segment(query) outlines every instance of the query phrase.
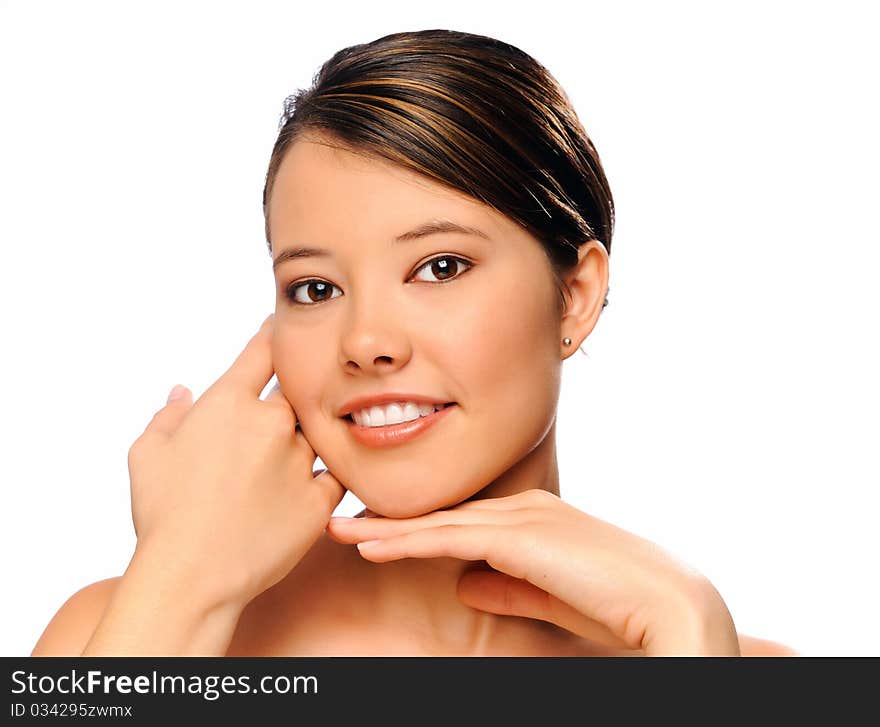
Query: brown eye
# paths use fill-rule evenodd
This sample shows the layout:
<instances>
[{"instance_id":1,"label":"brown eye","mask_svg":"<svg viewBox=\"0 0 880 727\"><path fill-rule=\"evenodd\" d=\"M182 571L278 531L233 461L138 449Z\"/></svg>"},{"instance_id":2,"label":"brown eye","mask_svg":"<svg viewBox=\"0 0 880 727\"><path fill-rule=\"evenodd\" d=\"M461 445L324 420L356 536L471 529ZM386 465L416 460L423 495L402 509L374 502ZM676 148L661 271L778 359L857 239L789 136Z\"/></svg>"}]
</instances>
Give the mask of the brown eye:
<instances>
[{"instance_id":1,"label":"brown eye","mask_svg":"<svg viewBox=\"0 0 880 727\"><path fill-rule=\"evenodd\" d=\"M459 276L463 264L470 268L472 264L460 258L454 256L444 255L428 261L419 268L419 270L428 269L431 274L435 277L435 281L429 280L425 282L445 282L453 279Z\"/></svg>"},{"instance_id":2,"label":"brown eye","mask_svg":"<svg viewBox=\"0 0 880 727\"><path fill-rule=\"evenodd\" d=\"M308 280L297 283L291 285L287 288L286 297L293 302L300 305L313 305L328 300L332 297L339 297L329 295L330 291L335 287L327 282L318 280ZM305 290L305 296L298 295L299 289Z\"/></svg>"},{"instance_id":3,"label":"brown eye","mask_svg":"<svg viewBox=\"0 0 880 727\"><path fill-rule=\"evenodd\" d=\"M340 296L330 294L336 286L319 279L311 279L294 283L287 287L285 295L288 300L295 305L302 306L312 306ZM469 270L474 264L456 256L444 255L433 258L422 265L416 272L427 269L434 279L416 278L425 282L445 283L455 279L461 276L463 270Z\"/></svg>"}]
</instances>

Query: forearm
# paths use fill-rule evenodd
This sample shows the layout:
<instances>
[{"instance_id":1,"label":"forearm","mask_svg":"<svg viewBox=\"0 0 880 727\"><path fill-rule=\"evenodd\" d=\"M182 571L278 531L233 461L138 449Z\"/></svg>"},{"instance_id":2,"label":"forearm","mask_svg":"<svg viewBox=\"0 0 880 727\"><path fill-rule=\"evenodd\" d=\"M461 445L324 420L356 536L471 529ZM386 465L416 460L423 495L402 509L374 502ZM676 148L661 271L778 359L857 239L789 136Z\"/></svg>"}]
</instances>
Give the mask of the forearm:
<instances>
[{"instance_id":1,"label":"forearm","mask_svg":"<svg viewBox=\"0 0 880 727\"><path fill-rule=\"evenodd\" d=\"M172 559L153 552L138 551L132 559L91 638L82 652L82 656L186 655L223 656L228 649L244 604L221 596Z\"/></svg>"}]
</instances>

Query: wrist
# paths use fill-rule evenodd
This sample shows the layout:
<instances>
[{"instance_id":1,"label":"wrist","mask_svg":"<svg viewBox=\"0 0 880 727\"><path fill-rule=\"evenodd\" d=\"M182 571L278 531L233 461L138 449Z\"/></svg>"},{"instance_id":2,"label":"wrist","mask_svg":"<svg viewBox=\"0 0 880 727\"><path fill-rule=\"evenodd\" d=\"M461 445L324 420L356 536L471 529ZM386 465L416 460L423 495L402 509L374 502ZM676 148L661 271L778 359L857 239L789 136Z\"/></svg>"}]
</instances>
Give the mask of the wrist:
<instances>
[{"instance_id":1,"label":"wrist","mask_svg":"<svg viewBox=\"0 0 880 727\"><path fill-rule=\"evenodd\" d=\"M666 656L741 656L740 647L734 621L723 599L711 583L706 578L695 578L687 581L674 597L667 601L669 607L655 620L655 627L646 639L645 650L646 655Z\"/></svg>"},{"instance_id":2,"label":"wrist","mask_svg":"<svg viewBox=\"0 0 880 727\"><path fill-rule=\"evenodd\" d=\"M205 582L195 578L171 558L162 558L162 552L139 547L119 582L81 656L190 656L225 655L236 629L244 605L220 591L203 587Z\"/></svg>"},{"instance_id":3,"label":"wrist","mask_svg":"<svg viewBox=\"0 0 880 727\"><path fill-rule=\"evenodd\" d=\"M158 591L184 599L202 612L241 612L251 599L246 596L244 590L229 573L212 571L205 561L185 555L181 550L170 546L158 539L138 541L134 553L124 576L134 580L149 580Z\"/></svg>"}]
</instances>

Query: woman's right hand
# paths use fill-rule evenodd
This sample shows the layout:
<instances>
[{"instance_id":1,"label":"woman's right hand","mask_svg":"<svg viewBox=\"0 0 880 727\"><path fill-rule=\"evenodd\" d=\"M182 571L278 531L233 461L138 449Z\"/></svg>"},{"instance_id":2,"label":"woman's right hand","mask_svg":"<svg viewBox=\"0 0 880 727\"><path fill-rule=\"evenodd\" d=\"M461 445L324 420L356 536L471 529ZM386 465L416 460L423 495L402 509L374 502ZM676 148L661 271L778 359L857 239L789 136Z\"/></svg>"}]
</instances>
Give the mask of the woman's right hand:
<instances>
[{"instance_id":1,"label":"woman's right hand","mask_svg":"<svg viewBox=\"0 0 880 727\"><path fill-rule=\"evenodd\" d=\"M243 605L288 575L321 534L346 491L328 470L314 477L312 469L316 456L297 424L295 412L277 387L263 401L258 397L274 373L271 351L274 315L269 315L232 365L193 405L188 389L161 409L131 447L128 456L133 520L137 539L136 557L177 569L178 581L206 587L213 599Z\"/></svg>"}]
</instances>

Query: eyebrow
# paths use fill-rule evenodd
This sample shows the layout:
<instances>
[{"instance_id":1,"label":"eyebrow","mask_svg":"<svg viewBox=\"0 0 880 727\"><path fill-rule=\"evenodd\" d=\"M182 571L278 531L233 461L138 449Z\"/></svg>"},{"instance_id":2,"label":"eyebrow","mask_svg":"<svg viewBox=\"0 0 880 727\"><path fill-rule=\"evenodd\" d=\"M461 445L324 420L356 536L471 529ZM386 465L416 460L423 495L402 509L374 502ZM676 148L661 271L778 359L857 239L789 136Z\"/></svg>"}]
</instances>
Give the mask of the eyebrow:
<instances>
[{"instance_id":1,"label":"eyebrow","mask_svg":"<svg viewBox=\"0 0 880 727\"><path fill-rule=\"evenodd\" d=\"M474 227L460 225L448 220L436 220L424 223L413 229L396 236L392 241L396 243L409 241L440 233L459 233L479 236L489 240L489 235ZM310 247L296 247L283 250L273 261L273 271L284 262L297 258L314 257L329 257L333 254L326 249Z\"/></svg>"}]
</instances>

